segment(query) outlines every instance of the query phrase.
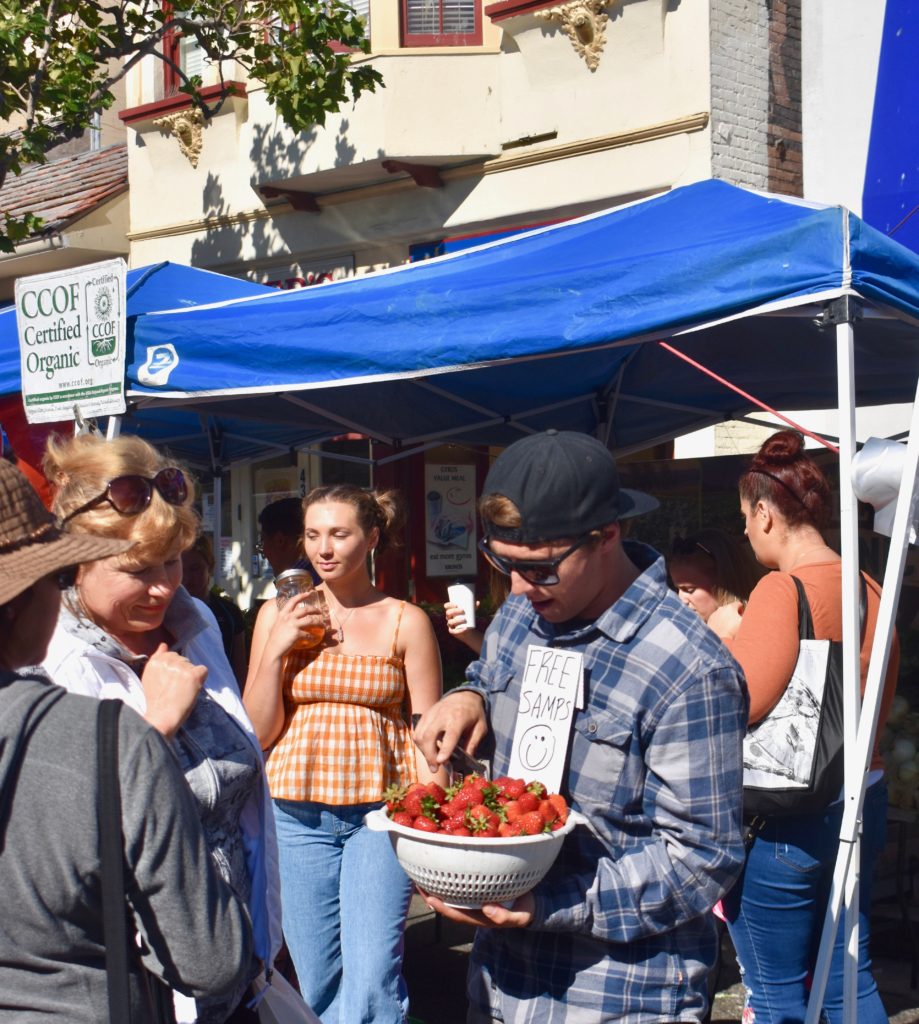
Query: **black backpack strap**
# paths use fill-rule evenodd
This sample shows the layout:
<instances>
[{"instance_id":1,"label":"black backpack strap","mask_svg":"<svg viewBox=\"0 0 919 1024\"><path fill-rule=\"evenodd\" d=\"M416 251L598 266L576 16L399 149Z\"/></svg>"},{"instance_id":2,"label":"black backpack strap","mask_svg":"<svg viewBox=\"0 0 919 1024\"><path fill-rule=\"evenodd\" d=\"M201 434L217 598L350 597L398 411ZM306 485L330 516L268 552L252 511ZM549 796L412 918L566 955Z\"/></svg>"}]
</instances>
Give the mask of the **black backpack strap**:
<instances>
[{"instance_id":1,"label":"black backpack strap","mask_svg":"<svg viewBox=\"0 0 919 1024\"><path fill-rule=\"evenodd\" d=\"M126 917L124 877L124 852L120 787L118 773L118 722L123 702L105 699L99 702L97 722L99 814L99 829L103 922L108 993L109 1017L111 1024L130 1024L130 1015L128 931Z\"/></svg>"},{"instance_id":2,"label":"black backpack strap","mask_svg":"<svg viewBox=\"0 0 919 1024\"><path fill-rule=\"evenodd\" d=\"M798 616L799 636L801 640L814 638L814 630L811 612L803 585L799 578L791 575L796 587L798 602ZM865 635L867 615L867 589L864 574L859 572L859 598L860 636L863 641Z\"/></svg>"},{"instance_id":3,"label":"black backpack strap","mask_svg":"<svg viewBox=\"0 0 919 1024\"><path fill-rule=\"evenodd\" d=\"M792 575L793 580L797 591L799 640L814 639L814 631L812 617L810 608L803 585L799 578Z\"/></svg>"}]
</instances>

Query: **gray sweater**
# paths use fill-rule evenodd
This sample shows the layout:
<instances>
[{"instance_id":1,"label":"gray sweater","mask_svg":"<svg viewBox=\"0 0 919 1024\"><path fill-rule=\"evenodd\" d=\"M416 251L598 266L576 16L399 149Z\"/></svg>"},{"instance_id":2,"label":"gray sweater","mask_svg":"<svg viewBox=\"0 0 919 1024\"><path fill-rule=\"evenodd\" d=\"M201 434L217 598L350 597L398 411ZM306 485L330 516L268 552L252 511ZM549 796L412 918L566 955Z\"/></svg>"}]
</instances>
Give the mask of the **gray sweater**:
<instances>
[{"instance_id":1,"label":"gray sweater","mask_svg":"<svg viewBox=\"0 0 919 1024\"><path fill-rule=\"evenodd\" d=\"M0 680L0 1019L25 1024L56 1018L71 1024L97 1024L108 1019L101 908L96 743L97 702L34 679ZM217 994L233 987L241 974L251 969L252 941L247 912L214 870L203 837L195 804L177 763L159 735L127 707L123 709L118 733L128 896L136 929L142 937L146 967L172 987L194 997ZM138 974L132 977L132 1021L141 1024L150 1021Z\"/></svg>"}]
</instances>

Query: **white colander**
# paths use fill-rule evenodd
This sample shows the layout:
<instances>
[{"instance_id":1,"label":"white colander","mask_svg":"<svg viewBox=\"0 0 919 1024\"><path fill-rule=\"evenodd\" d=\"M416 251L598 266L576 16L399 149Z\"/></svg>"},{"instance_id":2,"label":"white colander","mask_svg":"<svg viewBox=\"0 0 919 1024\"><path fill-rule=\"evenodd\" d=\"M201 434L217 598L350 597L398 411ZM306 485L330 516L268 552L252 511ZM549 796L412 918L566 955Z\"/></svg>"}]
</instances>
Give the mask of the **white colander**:
<instances>
[{"instance_id":1,"label":"white colander","mask_svg":"<svg viewBox=\"0 0 919 1024\"><path fill-rule=\"evenodd\" d=\"M476 909L487 903L506 903L531 890L546 874L556 859L565 836L584 818L572 810L565 825L555 832L535 836L475 838L424 832L394 823L382 808L366 814L365 821L370 830L388 832L397 858L408 876L419 888L452 906L465 909Z\"/></svg>"}]
</instances>

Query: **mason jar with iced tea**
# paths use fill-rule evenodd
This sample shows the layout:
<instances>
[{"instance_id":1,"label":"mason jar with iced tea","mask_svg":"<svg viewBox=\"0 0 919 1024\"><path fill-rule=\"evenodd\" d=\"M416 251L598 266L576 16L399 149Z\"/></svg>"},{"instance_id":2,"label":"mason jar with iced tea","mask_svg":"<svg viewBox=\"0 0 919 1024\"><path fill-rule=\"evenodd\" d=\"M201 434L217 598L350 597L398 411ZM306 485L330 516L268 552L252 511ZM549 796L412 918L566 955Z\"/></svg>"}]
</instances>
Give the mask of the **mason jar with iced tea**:
<instances>
[{"instance_id":1,"label":"mason jar with iced tea","mask_svg":"<svg viewBox=\"0 0 919 1024\"><path fill-rule=\"evenodd\" d=\"M317 624L312 623L302 627L305 634L294 643L291 649L310 649L321 643L330 620L324 594L315 588L310 571L295 568L284 571L275 579L277 593L276 602L279 609L293 598L302 595L309 595L301 601L301 606L321 616L322 622Z\"/></svg>"}]
</instances>

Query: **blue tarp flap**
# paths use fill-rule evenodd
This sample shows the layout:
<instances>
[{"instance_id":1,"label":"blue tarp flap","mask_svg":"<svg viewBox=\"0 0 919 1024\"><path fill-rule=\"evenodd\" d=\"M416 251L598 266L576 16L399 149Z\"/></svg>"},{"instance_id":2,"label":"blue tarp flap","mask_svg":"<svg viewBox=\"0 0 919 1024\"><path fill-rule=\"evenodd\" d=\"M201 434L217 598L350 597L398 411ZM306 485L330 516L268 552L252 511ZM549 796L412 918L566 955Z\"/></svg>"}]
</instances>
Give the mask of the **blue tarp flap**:
<instances>
[{"instance_id":1,"label":"blue tarp flap","mask_svg":"<svg viewBox=\"0 0 919 1024\"><path fill-rule=\"evenodd\" d=\"M913 400L919 358L919 257L837 207L821 207L707 180L655 198L439 258L312 288L136 317L129 349L128 389L135 408L125 427L141 430L154 405L190 404L229 434L243 434L246 421L272 424L274 444L354 430L403 446L442 439L504 445L528 431L552 426L601 433L617 451L632 450L750 410L750 403L654 344L662 338L775 408L832 408L836 402L836 333L816 322L826 302L847 293L865 299L866 315L855 328L857 398L862 405ZM140 383L143 367L159 366L167 344L179 357L157 387ZM160 408L159 428L169 429L168 410Z\"/></svg>"}]
</instances>

